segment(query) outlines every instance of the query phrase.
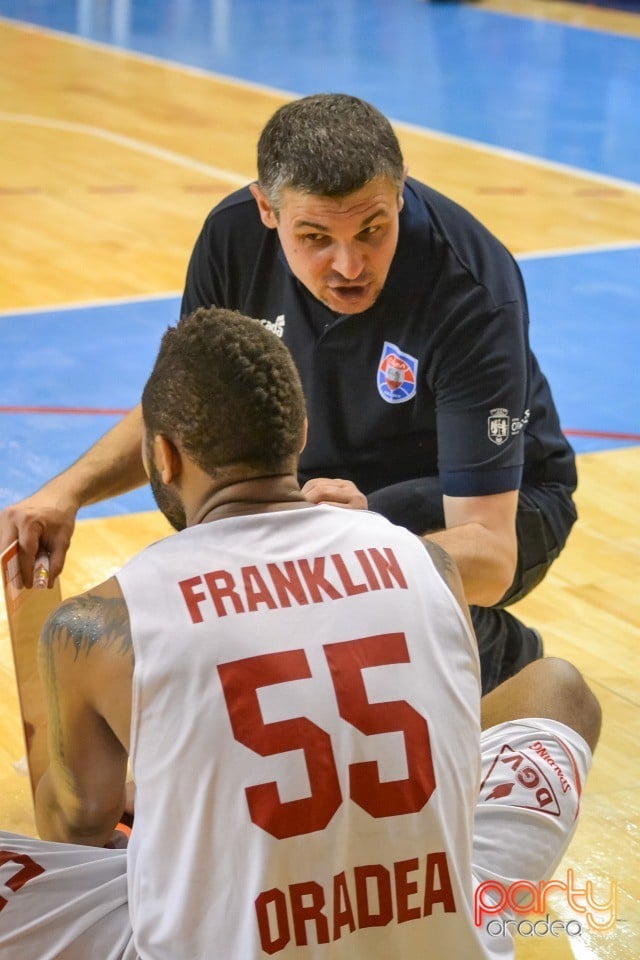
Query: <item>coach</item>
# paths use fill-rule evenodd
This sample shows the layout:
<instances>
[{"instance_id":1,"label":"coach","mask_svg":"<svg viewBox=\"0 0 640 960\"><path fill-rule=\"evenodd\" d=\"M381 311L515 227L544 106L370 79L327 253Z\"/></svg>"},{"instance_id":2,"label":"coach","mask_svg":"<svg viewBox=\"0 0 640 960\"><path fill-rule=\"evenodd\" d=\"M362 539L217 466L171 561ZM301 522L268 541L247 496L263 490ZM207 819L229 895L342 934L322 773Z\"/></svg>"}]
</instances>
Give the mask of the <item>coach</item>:
<instances>
[{"instance_id":1,"label":"coach","mask_svg":"<svg viewBox=\"0 0 640 960\"><path fill-rule=\"evenodd\" d=\"M300 462L300 482L308 500L374 510L443 546L458 564L478 637L484 692L542 654L540 633L516 620L504 607L528 593L542 578L563 547L576 515L572 497L576 482L574 454L561 431L550 389L529 347L526 293L518 266L502 244L463 208L407 175L399 144L388 120L367 102L342 94L323 94L296 100L279 109L267 123L258 143L258 181L224 199L208 216L191 257L181 313L214 304L254 316L285 341L300 371L308 407L310 436ZM140 455L141 416L137 408L71 467L32 496L0 514L0 546L19 536L25 580L29 582L38 546L50 551L52 579L61 571L78 508L145 482Z\"/></svg>"}]
</instances>

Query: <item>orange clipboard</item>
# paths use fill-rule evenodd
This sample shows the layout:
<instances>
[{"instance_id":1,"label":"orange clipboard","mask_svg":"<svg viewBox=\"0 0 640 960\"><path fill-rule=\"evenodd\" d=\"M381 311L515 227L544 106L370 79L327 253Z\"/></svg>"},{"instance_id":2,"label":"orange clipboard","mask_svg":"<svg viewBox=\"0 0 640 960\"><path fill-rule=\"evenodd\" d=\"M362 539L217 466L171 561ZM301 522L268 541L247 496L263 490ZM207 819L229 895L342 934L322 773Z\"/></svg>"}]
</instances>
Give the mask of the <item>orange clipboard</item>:
<instances>
[{"instance_id":1,"label":"orange clipboard","mask_svg":"<svg viewBox=\"0 0 640 960\"><path fill-rule=\"evenodd\" d=\"M23 585L18 559L18 542L14 541L0 556L0 563L7 614L25 742L25 751L33 799L37 785L48 764L47 727L47 701L38 669L38 644L41 631L46 619L61 604L61 592L58 580L51 589L26 589Z\"/></svg>"}]
</instances>

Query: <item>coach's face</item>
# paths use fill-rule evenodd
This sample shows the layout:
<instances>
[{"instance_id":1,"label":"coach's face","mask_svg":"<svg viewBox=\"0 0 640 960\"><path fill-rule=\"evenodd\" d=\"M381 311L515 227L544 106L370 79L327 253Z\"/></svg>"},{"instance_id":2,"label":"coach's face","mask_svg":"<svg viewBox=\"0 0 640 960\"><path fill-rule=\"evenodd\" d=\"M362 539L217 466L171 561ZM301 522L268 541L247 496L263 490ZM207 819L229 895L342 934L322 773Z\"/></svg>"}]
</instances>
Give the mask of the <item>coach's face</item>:
<instances>
[{"instance_id":1,"label":"coach's face","mask_svg":"<svg viewBox=\"0 0 640 960\"><path fill-rule=\"evenodd\" d=\"M399 215L404 199L388 178L379 177L343 198L318 196L289 188L283 190L281 204L276 214L259 185L253 183L251 191L258 204L262 221L266 227L277 229L282 247L290 268L294 274L314 296L333 311L340 314L356 314L368 309L377 299L385 283L398 242Z\"/></svg>"}]
</instances>

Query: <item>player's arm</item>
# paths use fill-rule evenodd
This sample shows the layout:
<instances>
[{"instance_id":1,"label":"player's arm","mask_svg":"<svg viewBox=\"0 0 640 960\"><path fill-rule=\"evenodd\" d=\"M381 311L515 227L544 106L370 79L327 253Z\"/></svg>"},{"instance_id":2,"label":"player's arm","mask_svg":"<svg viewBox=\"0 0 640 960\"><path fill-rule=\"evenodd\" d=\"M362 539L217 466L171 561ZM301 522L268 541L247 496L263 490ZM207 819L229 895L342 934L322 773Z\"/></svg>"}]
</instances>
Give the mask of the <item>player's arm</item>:
<instances>
[{"instance_id":1,"label":"player's arm","mask_svg":"<svg viewBox=\"0 0 640 960\"><path fill-rule=\"evenodd\" d=\"M46 693L48 709L49 767L38 784L36 795L36 824L41 837L48 840L102 846L109 842L125 808L127 764L131 715L131 691L134 660L127 607L114 578L96 589L64 602L51 616L43 628L39 651L40 668Z\"/></svg>"},{"instance_id":2,"label":"player's arm","mask_svg":"<svg viewBox=\"0 0 640 960\"><path fill-rule=\"evenodd\" d=\"M474 497L443 497L446 530L428 534L427 539L438 544L451 554L459 569L467 601L482 606L488 606L497 603L509 588L516 572L517 556L517 543L515 522L518 499L518 490L498 494Z\"/></svg>"},{"instance_id":3,"label":"player's arm","mask_svg":"<svg viewBox=\"0 0 640 960\"><path fill-rule=\"evenodd\" d=\"M473 635L474 630L462 580L457 565L449 553L436 543L423 537L422 542L430 556L438 572L451 591L462 610Z\"/></svg>"},{"instance_id":4,"label":"player's arm","mask_svg":"<svg viewBox=\"0 0 640 960\"><path fill-rule=\"evenodd\" d=\"M49 584L52 585L62 569L79 508L125 492L146 482L141 455L142 421L141 409L138 405L69 468L46 484L33 495L0 512L0 552L17 539L19 543L19 558L23 581L26 587L32 586L35 557L41 548L50 554Z\"/></svg>"}]
</instances>

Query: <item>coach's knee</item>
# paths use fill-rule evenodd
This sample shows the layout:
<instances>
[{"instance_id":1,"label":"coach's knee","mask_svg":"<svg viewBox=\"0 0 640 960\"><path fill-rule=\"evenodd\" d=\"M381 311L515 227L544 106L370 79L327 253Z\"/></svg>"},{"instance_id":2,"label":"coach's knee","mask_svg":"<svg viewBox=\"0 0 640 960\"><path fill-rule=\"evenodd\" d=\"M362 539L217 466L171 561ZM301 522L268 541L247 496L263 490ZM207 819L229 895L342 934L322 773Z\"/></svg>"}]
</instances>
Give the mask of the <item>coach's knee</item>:
<instances>
[{"instance_id":1,"label":"coach's knee","mask_svg":"<svg viewBox=\"0 0 640 960\"><path fill-rule=\"evenodd\" d=\"M548 707L547 714L550 718L565 723L574 729L586 740L592 751L595 750L600 734L602 715L600 704L578 669L569 662L559 658L548 657L531 664L525 669L538 675L531 679L545 691L544 700Z\"/></svg>"}]
</instances>

